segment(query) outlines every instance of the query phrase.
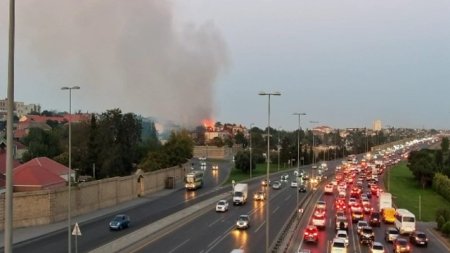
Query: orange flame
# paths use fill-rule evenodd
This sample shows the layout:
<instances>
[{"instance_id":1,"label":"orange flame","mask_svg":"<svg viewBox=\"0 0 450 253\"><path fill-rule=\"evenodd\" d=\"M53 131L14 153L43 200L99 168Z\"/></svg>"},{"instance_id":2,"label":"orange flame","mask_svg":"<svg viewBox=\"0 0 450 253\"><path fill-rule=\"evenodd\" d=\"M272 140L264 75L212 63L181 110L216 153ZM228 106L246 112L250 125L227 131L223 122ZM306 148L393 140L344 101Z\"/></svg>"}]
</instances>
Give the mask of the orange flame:
<instances>
[{"instance_id":1,"label":"orange flame","mask_svg":"<svg viewBox=\"0 0 450 253\"><path fill-rule=\"evenodd\" d=\"M202 120L202 124L207 130L211 130L211 132L214 128L215 123L214 120L210 119L204 119Z\"/></svg>"}]
</instances>

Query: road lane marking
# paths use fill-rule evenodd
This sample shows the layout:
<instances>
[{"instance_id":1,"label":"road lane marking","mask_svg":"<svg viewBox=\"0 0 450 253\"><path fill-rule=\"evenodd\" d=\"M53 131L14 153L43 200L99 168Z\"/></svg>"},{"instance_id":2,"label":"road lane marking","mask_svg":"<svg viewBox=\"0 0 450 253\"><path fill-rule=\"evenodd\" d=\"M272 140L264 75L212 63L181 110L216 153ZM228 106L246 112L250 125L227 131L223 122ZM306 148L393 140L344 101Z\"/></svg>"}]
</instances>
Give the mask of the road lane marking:
<instances>
[{"instance_id":1,"label":"road lane marking","mask_svg":"<svg viewBox=\"0 0 450 253\"><path fill-rule=\"evenodd\" d=\"M208 225L208 227L211 227L212 226L221 220L222 220L222 216L221 218L217 219Z\"/></svg>"},{"instance_id":2,"label":"road lane marking","mask_svg":"<svg viewBox=\"0 0 450 253\"><path fill-rule=\"evenodd\" d=\"M278 210L279 210L280 207L278 206L274 209L273 214Z\"/></svg>"},{"instance_id":3,"label":"road lane marking","mask_svg":"<svg viewBox=\"0 0 450 253\"><path fill-rule=\"evenodd\" d=\"M174 248L170 251L167 253L172 253L176 251L177 249L181 247L185 244L190 241L190 239L186 239L186 240Z\"/></svg>"},{"instance_id":4,"label":"road lane marking","mask_svg":"<svg viewBox=\"0 0 450 253\"><path fill-rule=\"evenodd\" d=\"M208 246L208 249L204 252L207 253L211 251L223 240L228 236L229 236L230 232L236 227L233 225L223 233L221 237L220 235L214 242L210 244L212 246Z\"/></svg>"},{"instance_id":5,"label":"road lane marking","mask_svg":"<svg viewBox=\"0 0 450 253\"><path fill-rule=\"evenodd\" d=\"M264 226L265 222L266 221L262 222L262 224L261 225L256 228L258 229L255 229L254 233L256 233Z\"/></svg>"},{"instance_id":6,"label":"road lane marking","mask_svg":"<svg viewBox=\"0 0 450 253\"><path fill-rule=\"evenodd\" d=\"M292 195L288 195L284 200L286 201L290 199Z\"/></svg>"},{"instance_id":7,"label":"road lane marking","mask_svg":"<svg viewBox=\"0 0 450 253\"><path fill-rule=\"evenodd\" d=\"M220 236L219 236L215 239L209 244L208 243L208 248L215 244L217 240L219 240L220 239L222 235Z\"/></svg>"}]
</instances>

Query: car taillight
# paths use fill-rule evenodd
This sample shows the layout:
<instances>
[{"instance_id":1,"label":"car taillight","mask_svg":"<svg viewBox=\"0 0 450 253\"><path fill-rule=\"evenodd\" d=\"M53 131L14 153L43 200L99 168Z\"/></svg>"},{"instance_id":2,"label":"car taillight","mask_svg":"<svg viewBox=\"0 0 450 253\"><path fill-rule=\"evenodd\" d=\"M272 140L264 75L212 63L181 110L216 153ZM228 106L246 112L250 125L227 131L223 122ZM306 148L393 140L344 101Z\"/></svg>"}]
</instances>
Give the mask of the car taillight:
<instances>
[{"instance_id":1,"label":"car taillight","mask_svg":"<svg viewBox=\"0 0 450 253\"><path fill-rule=\"evenodd\" d=\"M408 251L410 248L410 246L408 245L406 247Z\"/></svg>"}]
</instances>

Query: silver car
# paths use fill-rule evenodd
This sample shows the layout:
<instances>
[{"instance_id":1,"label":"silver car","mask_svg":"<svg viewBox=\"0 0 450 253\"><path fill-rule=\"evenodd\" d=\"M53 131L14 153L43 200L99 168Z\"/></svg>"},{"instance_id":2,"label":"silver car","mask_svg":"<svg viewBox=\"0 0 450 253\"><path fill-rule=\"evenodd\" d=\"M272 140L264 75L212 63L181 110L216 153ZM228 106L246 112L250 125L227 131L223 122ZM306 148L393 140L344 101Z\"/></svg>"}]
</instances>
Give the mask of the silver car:
<instances>
[{"instance_id":1,"label":"silver car","mask_svg":"<svg viewBox=\"0 0 450 253\"><path fill-rule=\"evenodd\" d=\"M239 229L248 229L250 226L250 220L249 215L240 215L236 223L236 228Z\"/></svg>"},{"instance_id":2,"label":"silver car","mask_svg":"<svg viewBox=\"0 0 450 253\"><path fill-rule=\"evenodd\" d=\"M393 227L389 227L386 229L385 236L385 241L390 242L392 242L399 237L399 233L397 229Z\"/></svg>"}]
</instances>

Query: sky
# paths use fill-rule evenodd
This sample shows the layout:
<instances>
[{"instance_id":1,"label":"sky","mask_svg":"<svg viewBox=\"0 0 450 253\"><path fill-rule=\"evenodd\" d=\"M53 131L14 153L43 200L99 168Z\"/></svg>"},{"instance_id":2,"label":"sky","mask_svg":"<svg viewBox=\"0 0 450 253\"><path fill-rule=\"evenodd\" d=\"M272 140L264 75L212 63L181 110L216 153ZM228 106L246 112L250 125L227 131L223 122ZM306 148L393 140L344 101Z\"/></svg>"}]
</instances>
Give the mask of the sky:
<instances>
[{"instance_id":1,"label":"sky","mask_svg":"<svg viewBox=\"0 0 450 253\"><path fill-rule=\"evenodd\" d=\"M206 117L225 123L233 123L264 128L268 125L268 96L258 96L259 91L272 92L279 91L282 96L272 96L270 102L270 127L288 130L298 129L298 117L292 113L306 113L299 122L302 128L326 125L335 128L372 127L373 120L381 120L383 126L446 129L450 128L450 3L446 0L382 0L372 1L350 0L328 1L278 0L145 0L133 1L111 0L17 0L16 8L15 100L27 103L36 103L48 110L69 111L68 92L60 90L62 86L79 85L81 89L72 92L72 111L103 112L108 109L119 108L123 111L172 120L185 126L195 126ZM0 97L7 97L8 1L0 1Z\"/></svg>"}]
</instances>

